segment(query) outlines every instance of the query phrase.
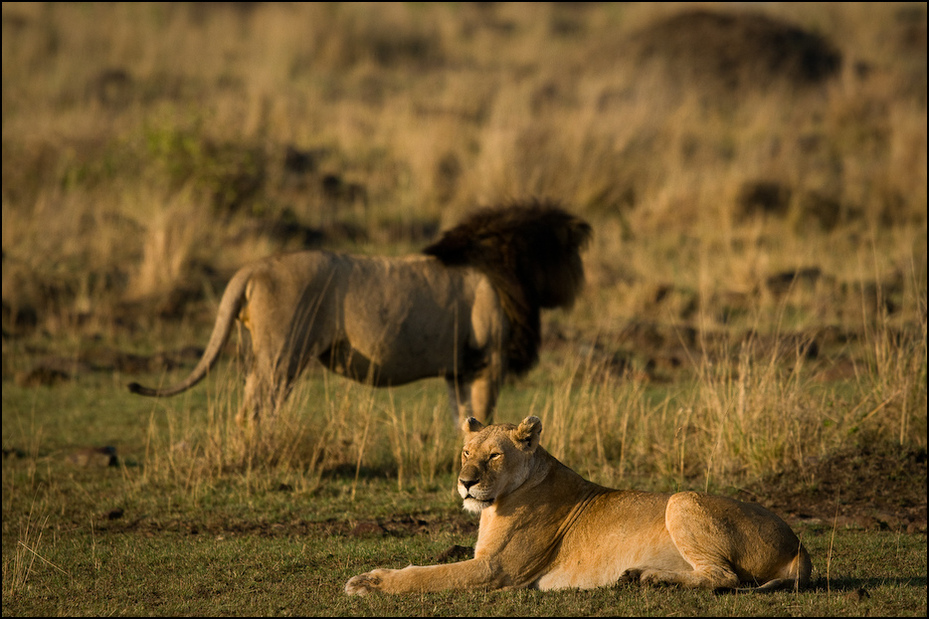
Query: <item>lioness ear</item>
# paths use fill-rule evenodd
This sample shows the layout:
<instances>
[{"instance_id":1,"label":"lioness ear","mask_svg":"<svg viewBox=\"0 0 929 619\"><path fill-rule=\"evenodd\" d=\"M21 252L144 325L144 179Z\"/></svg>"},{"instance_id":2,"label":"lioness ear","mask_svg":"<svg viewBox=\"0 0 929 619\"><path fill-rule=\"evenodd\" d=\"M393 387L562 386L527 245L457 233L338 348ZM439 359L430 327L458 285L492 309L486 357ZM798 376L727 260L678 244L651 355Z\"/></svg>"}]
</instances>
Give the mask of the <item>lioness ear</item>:
<instances>
[{"instance_id":1,"label":"lioness ear","mask_svg":"<svg viewBox=\"0 0 929 619\"><path fill-rule=\"evenodd\" d=\"M521 422L512 435L515 441L528 451L534 451L538 445L542 427L541 420L535 416L528 416Z\"/></svg>"},{"instance_id":2,"label":"lioness ear","mask_svg":"<svg viewBox=\"0 0 929 619\"><path fill-rule=\"evenodd\" d=\"M462 430L465 434L479 432L484 426L480 421L473 417L469 417L463 421L461 425Z\"/></svg>"}]
</instances>

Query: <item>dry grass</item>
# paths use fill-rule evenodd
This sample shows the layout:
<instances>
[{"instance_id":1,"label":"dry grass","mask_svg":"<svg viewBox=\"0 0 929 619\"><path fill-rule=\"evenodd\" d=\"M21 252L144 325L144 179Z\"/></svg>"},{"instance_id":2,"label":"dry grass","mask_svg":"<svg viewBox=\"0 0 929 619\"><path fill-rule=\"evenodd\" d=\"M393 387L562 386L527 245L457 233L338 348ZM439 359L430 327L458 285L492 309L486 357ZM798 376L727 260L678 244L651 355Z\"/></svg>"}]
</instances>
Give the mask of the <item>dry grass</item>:
<instances>
[{"instance_id":1,"label":"dry grass","mask_svg":"<svg viewBox=\"0 0 929 619\"><path fill-rule=\"evenodd\" d=\"M845 58L839 73L821 83L800 87L785 76L707 92L697 80L670 81L659 66L637 64L630 41L681 5L466 4L77 4L3 3L3 262L4 378L29 366L28 341L75 353L100 340L122 349L164 350L204 332L227 275L245 261L277 251L320 245L386 254L415 250L471 207L534 194L555 198L592 221L596 238L585 258L589 287L572 313L547 316L546 335L568 341L567 353L543 359L540 376L515 386L500 410L504 421L540 414L552 452L608 482L653 476L665 485L731 482L799 465L865 433L926 445L926 124L925 5L898 3L766 5L761 10L829 38ZM165 434L153 427L145 475L196 485L262 463L283 472L301 470L308 490L332 467L386 466L402 485L446 469L455 449L439 401L414 390L383 395L326 381L324 395L301 400L265 434L245 438L229 419L235 392L211 400L204 429L201 411L184 410ZM644 322L669 335L655 352L624 338L629 326ZM667 383L654 365L669 357L685 367ZM814 356L802 347L814 340L821 350ZM621 370L610 359L629 356Z\"/></svg>"},{"instance_id":2,"label":"dry grass","mask_svg":"<svg viewBox=\"0 0 929 619\"><path fill-rule=\"evenodd\" d=\"M42 538L47 528L49 516L36 516L30 511L19 533L16 548L10 553L11 559L3 561L3 596L15 596L22 593L26 587L37 560L65 575L70 576L67 572L57 565L51 562L42 555Z\"/></svg>"}]
</instances>

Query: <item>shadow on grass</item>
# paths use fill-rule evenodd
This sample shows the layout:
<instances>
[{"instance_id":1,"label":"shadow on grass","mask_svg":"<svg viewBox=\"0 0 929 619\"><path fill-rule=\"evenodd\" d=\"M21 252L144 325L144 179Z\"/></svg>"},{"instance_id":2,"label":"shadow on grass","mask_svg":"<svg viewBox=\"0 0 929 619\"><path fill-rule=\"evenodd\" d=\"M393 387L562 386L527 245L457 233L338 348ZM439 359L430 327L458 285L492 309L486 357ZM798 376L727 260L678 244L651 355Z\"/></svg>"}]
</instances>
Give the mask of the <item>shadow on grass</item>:
<instances>
[{"instance_id":1,"label":"shadow on grass","mask_svg":"<svg viewBox=\"0 0 929 619\"><path fill-rule=\"evenodd\" d=\"M920 577L863 578L839 578L827 580L823 578L818 578L809 590L819 592L840 591L861 593L882 586L899 586L923 588L927 588L927 576Z\"/></svg>"}]
</instances>

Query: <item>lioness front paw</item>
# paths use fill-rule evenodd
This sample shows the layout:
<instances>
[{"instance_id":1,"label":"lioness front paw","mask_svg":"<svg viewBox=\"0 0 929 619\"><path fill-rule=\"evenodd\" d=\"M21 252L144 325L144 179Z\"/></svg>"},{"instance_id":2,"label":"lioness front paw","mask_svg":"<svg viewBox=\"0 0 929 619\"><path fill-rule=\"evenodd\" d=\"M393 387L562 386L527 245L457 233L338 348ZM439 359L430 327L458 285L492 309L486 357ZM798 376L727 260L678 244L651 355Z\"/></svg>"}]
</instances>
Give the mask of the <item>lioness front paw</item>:
<instances>
[{"instance_id":1,"label":"lioness front paw","mask_svg":"<svg viewBox=\"0 0 929 619\"><path fill-rule=\"evenodd\" d=\"M373 591L378 591L382 582L380 577L375 575L371 572L350 578L345 587L345 592L349 595L364 595Z\"/></svg>"},{"instance_id":2,"label":"lioness front paw","mask_svg":"<svg viewBox=\"0 0 929 619\"><path fill-rule=\"evenodd\" d=\"M345 590L348 595L364 595L373 591L383 591L389 588L387 578L397 570L390 569L376 569L352 578L347 582Z\"/></svg>"}]
</instances>

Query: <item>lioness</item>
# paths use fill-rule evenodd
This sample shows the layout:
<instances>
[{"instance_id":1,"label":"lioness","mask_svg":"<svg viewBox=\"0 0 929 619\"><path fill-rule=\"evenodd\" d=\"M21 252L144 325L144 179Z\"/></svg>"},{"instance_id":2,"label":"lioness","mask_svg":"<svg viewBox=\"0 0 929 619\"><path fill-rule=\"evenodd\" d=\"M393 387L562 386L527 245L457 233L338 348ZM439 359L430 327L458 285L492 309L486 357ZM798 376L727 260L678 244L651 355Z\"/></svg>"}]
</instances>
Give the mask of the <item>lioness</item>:
<instances>
[{"instance_id":1,"label":"lioness","mask_svg":"<svg viewBox=\"0 0 929 619\"><path fill-rule=\"evenodd\" d=\"M128 389L141 395L170 397L199 383L217 360L237 318L250 333L252 358L238 421L245 422L276 411L287 398L298 376L314 358L336 373L377 386L398 385L430 377L446 378L455 423L471 415L490 421L499 388L507 374L523 375L537 363L540 340L540 308L570 307L584 282L583 266L579 253L591 237L590 225L549 202L532 201L476 211L418 255L402 257L360 256L321 251L306 251L268 258L241 268L229 282L221 300L214 328L202 359L184 381L162 388L149 388L133 382Z\"/></svg>"},{"instance_id":2,"label":"lioness","mask_svg":"<svg viewBox=\"0 0 929 619\"><path fill-rule=\"evenodd\" d=\"M461 424L465 439L457 488L467 510L482 514L473 559L451 564L399 569L378 569L349 579L345 592L359 595L374 591L392 593L481 588L590 588L628 581L721 589L748 585L766 589L807 586L812 568L808 553L786 523L776 515L755 504L693 492L666 494L608 489L583 479L540 447L541 420L531 415L518 424L483 425L472 417Z\"/></svg>"}]
</instances>

